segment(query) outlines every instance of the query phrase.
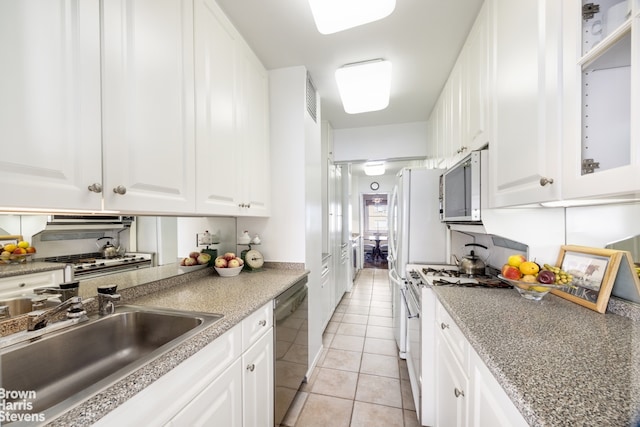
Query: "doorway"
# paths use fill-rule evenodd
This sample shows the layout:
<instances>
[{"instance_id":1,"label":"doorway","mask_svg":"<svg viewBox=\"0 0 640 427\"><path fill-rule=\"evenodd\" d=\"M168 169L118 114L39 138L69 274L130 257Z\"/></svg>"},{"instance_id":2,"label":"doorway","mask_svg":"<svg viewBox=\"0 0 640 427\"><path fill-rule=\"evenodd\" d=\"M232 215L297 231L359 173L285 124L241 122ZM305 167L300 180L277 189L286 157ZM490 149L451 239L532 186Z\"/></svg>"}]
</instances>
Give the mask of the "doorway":
<instances>
[{"instance_id":1,"label":"doorway","mask_svg":"<svg viewBox=\"0 0 640 427\"><path fill-rule=\"evenodd\" d=\"M377 268L388 269L387 259L388 251L388 193L371 193L362 195L362 203L361 207L362 217L363 256L364 260L363 264L363 268Z\"/></svg>"}]
</instances>

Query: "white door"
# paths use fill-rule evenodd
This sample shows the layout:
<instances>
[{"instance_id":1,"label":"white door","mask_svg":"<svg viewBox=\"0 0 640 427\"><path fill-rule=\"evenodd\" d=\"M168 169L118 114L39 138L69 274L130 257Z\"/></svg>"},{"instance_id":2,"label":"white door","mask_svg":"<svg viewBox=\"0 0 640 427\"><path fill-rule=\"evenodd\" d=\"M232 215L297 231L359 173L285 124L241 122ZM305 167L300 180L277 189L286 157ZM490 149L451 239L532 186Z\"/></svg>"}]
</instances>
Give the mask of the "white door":
<instances>
[{"instance_id":1,"label":"white door","mask_svg":"<svg viewBox=\"0 0 640 427\"><path fill-rule=\"evenodd\" d=\"M189 426L193 427L200 426L205 427L215 425L234 427L242 427L242 382L241 361L238 360L210 384L173 418L167 425L174 427Z\"/></svg>"},{"instance_id":2,"label":"white door","mask_svg":"<svg viewBox=\"0 0 640 427\"><path fill-rule=\"evenodd\" d=\"M102 182L100 104L100 56L99 1L71 1L25 0L21 1L3 1L0 5L0 61L2 72L0 83L0 135L3 149L0 158L0 181L3 206L19 208L72 208L88 210L100 210L102 195L99 190Z\"/></svg>"},{"instance_id":3,"label":"white door","mask_svg":"<svg viewBox=\"0 0 640 427\"><path fill-rule=\"evenodd\" d=\"M242 358L243 364L243 383L244 427L272 427L274 422L274 366L273 327L260 340L244 353Z\"/></svg>"},{"instance_id":4,"label":"white door","mask_svg":"<svg viewBox=\"0 0 640 427\"><path fill-rule=\"evenodd\" d=\"M136 212L178 213L195 211L194 73L193 58L193 2L186 0L129 0L123 1L105 0L103 4L103 63L102 67L104 189L104 208Z\"/></svg>"}]
</instances>

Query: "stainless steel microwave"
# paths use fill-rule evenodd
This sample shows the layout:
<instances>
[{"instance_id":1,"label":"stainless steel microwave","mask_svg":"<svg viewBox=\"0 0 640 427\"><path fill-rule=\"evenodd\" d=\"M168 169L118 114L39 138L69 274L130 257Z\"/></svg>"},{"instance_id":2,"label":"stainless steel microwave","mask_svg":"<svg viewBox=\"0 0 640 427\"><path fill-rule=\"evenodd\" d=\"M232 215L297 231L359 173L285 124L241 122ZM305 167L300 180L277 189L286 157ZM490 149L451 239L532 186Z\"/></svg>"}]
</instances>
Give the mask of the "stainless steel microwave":
<instances>
[{"instance_id":1,"label":"stainless steel microwave","mask_svg":"<svg viewBox=\"0 0 640 427\"><path fill-rule=\"evenodd\" d=\"M481 179L483 163L485 163L487 158L487 150L481 150L472 152L462 160L450 168L440 176L439 201L440 217L443 222L481 222Z\"/></svg>"}]
</instances>

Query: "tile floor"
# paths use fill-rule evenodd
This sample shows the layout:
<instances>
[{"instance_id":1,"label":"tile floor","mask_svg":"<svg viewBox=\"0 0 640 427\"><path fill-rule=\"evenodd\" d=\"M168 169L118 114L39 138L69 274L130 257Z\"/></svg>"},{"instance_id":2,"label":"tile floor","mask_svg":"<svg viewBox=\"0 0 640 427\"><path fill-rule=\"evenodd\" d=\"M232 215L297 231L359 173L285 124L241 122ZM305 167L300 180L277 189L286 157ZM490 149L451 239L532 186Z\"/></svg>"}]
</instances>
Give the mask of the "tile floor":
<instances>
[{"instance_id":1,"label":"tile floor","mask_svg":"<svg viewBox=\"0 0 640 427\"><path fill-rule=\"evenodd\" d=\"M323 336L323 353L307 384L302 385L282 425L288 427L350 427L362 426L371 427L406 427L419 426L411 393L406 362L397 356L397 349L392 330L391 296L386 269L369 268L361 270L350 293L345 294L328 325Z\"/></svg>"}]
</instances>

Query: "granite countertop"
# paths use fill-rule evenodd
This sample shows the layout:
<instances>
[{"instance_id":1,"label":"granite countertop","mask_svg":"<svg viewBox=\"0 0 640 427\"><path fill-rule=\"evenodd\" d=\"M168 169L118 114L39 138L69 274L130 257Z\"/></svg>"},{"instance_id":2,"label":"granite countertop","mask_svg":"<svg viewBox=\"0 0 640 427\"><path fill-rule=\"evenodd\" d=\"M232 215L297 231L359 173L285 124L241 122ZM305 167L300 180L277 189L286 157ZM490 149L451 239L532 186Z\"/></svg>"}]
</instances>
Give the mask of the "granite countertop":
<instances>
[{"instance_id":1,"label":"granite countertop","mask_svg":"<svg viewBox=\"0 0 640 427\"><path fill-rule=\"evenodd\" d=\"M539 302L527 300L511 289L498 289L434 287L434 292L529 424L533 426L637 426L640 421L640 322L613 313L601 314L551 294Z\"/></svg>"},{"instance_id":2,"label":"granite countertop","mask_svg":"<svg viewBox=\"0 0 640 427\"><path fill-rule=\"evenodd\" d=\"M50 262L33 261L27 262L15 264L6 264L0 265L0 278L10 277L40 272L64 269L65 265L66 264Z\"/></svg>"},{"instance_id":3,"label":"granite countertop","mask_svg":"<svg viewBox=\"0 0 640 427\"><path fill-rule=\"evenodd\" d=\"M221 314L223 318L174 349L145 365L136 371L75 407L54 419L48 420L47 426L57 426L72 427L89 426L143 389L220 336L250 314L291 286L307 276L309 272L301 268L265 268L256 272L244 272L235 277L227 278L219 277L212 268L201 269L182 275L118 289L123 299L122 303ZM106 280L113 284L126 280L126 275L119 274L95 279L86 282L93 282L92 287ZM145 274L160 277L168 273L160 270L154 273L147 270ZM83 289L84 283L81 283L81 292L92 292Z\"/></svg>"}]
</instances>

